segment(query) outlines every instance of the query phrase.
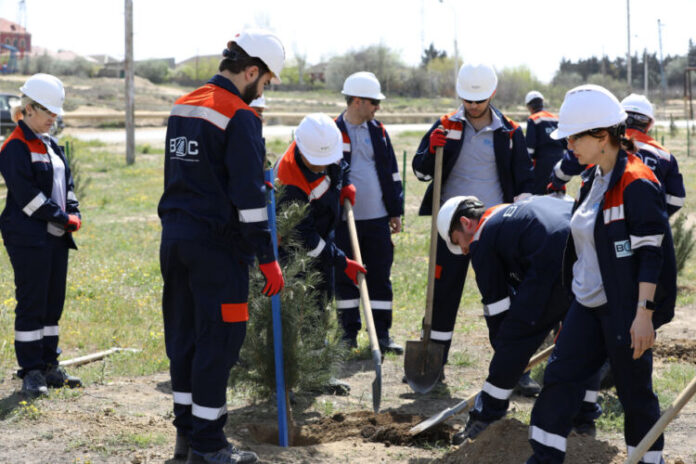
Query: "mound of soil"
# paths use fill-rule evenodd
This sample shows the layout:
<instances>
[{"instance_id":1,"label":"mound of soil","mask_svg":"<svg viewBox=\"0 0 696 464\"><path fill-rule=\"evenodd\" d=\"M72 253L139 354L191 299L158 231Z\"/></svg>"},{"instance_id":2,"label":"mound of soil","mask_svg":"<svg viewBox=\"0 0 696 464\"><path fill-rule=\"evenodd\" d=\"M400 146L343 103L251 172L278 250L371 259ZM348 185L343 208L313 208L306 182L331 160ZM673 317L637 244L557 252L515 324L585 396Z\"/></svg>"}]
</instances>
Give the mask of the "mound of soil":
<instances>
[{"instance_id":1,"label":"mound of soil","mask_svg":"<svg viewBox=\"0 0 696 464\"><path fill-rule=\"evenodd\" d=\"M485 464L518 464L525 461L533 453L528 441L528 425L522 423L515 419L503 419L491 425L473 441L468 440L455 451L434 462L441 464L462 464L466 463ZM614 446L590 437L571 434L568 440L565 464L619 464L625 462L626 454Z\"/></svg>"},{"instance_id":2,"label":"mound of soil","mask_svg":"<svg viewBox=\"0 0 696 464\"><path fill-rule=\"evenodd\" d=\"M454 430L449 425L439 424L415 436L408 434L411 428L425 419L421 415L402 414L391 412L376 414L366 411L359 411L348 413L340 413L295 427L290 434L290 446L305 446L358 438L371 442L380 442L386 445L416 445L442 443L449 443ZM277 444L278 439L277 424L248 424L247 428L254 439L263 443Z\"/></svg>"},{"instance_id":3,"label":"mound of soil","mask_svg":"<svg viewBox=\"0 0 696 464\"><path fill-rule=\"evenodd\" d=\"M696 363L696 340L680 339L675 340L661 341L656 342L653 350L656 357L667 360L678 360L691 363Z\"/></svg>"}]
</instances>

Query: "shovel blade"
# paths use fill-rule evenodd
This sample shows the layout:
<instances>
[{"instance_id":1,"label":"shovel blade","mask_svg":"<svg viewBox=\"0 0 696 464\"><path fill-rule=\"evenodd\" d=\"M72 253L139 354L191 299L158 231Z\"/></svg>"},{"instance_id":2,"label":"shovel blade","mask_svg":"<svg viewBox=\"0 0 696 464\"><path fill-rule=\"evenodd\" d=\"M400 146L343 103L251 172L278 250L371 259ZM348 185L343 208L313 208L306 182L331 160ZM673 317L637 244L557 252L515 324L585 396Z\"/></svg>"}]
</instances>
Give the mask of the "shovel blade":
<instances>
[{"instance_id":1,"label":"shovel blade","mask_svg":"<svg viewBox=\"0 0 696 464\"><path fill-rule=\"evenodd\" d=\"M381 400L382 380L381 357L381 352L378 348L372 352L375 368L375 378L372 384L373 409L376 415L379 412Z\"/></svg>"},{"instance_id":2,"label":"shovel blade","mask_svg":"<svg viewBox=\"0 0 696 464\"><path fill-rule=\"evenodd\" d=\"M404 368L407 381L409 385L415 392L423 394L429 392L438 382L442 368L444 356L444 346L440 344L421 340L419 341L407 341L404 359Z\"/></svg>"}]
</instances>

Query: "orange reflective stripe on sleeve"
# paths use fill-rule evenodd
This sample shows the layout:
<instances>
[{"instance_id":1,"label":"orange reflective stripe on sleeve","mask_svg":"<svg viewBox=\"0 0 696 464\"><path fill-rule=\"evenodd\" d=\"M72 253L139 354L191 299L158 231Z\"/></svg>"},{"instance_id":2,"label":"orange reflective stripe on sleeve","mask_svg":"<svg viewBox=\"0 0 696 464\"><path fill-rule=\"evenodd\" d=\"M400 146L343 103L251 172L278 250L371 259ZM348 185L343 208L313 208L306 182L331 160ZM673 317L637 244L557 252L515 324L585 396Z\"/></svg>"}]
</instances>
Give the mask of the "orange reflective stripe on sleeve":
<instances>
[{"instance_id":1,"label":"orange reflective stripe on sleeve","mask_svg":"<svg viewBox=\"0 0 696 464\"><path fill-rule=\"evenodd\" d=\"M248 309L248 305L245 301L245 303L226 303L221 304L221 313L223 322L233 323L234 322L245 322L249 320Z\"/></svg>"},{"instance_id":2,"label":"orange reflective stripe on sleeve","mask_svg":"<svg viewBox=\"0 0 696 464\"><path fill-rule=\"evenodd\" d=\"M435 277L436 279L440 279L442 271L442 266L440 265L436 265L435 270Z\"/></svg>"}]
</instances>

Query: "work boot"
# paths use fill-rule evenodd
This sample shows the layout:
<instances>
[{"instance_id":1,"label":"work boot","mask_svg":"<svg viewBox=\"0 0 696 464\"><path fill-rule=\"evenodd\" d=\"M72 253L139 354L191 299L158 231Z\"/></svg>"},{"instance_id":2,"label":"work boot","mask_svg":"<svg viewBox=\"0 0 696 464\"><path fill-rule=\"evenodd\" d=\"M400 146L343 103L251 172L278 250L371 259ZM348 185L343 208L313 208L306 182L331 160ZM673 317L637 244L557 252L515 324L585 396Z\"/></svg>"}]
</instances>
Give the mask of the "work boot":
<instances>
[{"instance_id":1,"label":"work boot","mask_svg":"<svg viewBox=\"0 0 696 464\"><path fill-rule=\"evenodd\" d=\"M391 337L387 337L378 339L378 343L381 351L384 354L389 353L393 353L397 355L400 355L404 353L404 348L396 343Z\"/></svg>"},{"instance_id":2,"label":"work boot","mask_svg":"<svg viewBox=\"0 0 696 464\"><path fill-rule=\"evenodd\" d=\"M517 384L514 389L517 393L521 395L527 397L533 397L538 395L541 390L541 386L534 380L530 376L529 371L520 378Z\"/></svg>"},{"instance_id":3,"label":"work boot","mask_svg":"<svg viewBox=\"0 0 696 464\"><path fill-rule=\"evenodd\" d=\"M456 445L460 445L467 439L474 439L490 425L490 422L486 422L469 417L469 419L466 425L464 430L457 433L452 437L452 444Z\"/></svg>"},{"instance_id":4,"label":"work boot","mask_svg":"<svg viewBox=\"0 0 696 464\"><path fill-rule=\"evenodd\" d=\"M42 395L48 395L46 380L44 376L40 370L37 369L31 370L24 375L22 385L21 393L31 398L36 398Z\"/></svg>"},{"instance_id":5,"label":"work boot","mask_svg":"<svg viewBox=\"0 0 696 464\"><path fill-rule=\"evenodd\" d=\"M322 393L327 394L339 396L348 396L351 390L350 385L335 378L336 377L332 377L328 380L327 384L322 387Z\"/></svg>"},{"instance_id":6,"label":"work boot","mask_svg":"<svg viewBox=\"0 0 696 464\"><path fill-rule=\"evenodd\" d=\"M189 454L190 446L190 440L188 436L178 433L177 432L173 458L175 460L187 460Z\"/></svg>"},{"instance_id":7,"label":"work boot","mask_svg":"<svg viewBox=\"0 0 696 464\"><path fill-rule=\"evenodd\" d=\"M258 456L253 452L240 450L231 444L228 444L227 447L217 451L205 453L200 453L192 449L188 457L187 464L205 463L224 464L254 463L258 461Z\"/></svg>"},{"instance_id":8,"label":"work boot","mask_svg":"<svg viewBox=\"0 0 696 464\"><path fill-rule=\"evenodd\" d=\"M583 435L595 438L597 433L596 428L595 422L591 420L592 421L586 421L574 424L573 429L578 435Z\"/></svg>"},{"instance_id":9,"label":"work boot","mask_svg":"<svg viewBox=\"0 0 696 464\"><path fill-rule=\"evenodd\" d=\"M63 368L58 365L54 365L47 368L45 372L45 378L47 386L53 388L62 388L66 386L72 388L82 387L82 383L79 378L69 375Z\"/></svg>"}]
</instances>

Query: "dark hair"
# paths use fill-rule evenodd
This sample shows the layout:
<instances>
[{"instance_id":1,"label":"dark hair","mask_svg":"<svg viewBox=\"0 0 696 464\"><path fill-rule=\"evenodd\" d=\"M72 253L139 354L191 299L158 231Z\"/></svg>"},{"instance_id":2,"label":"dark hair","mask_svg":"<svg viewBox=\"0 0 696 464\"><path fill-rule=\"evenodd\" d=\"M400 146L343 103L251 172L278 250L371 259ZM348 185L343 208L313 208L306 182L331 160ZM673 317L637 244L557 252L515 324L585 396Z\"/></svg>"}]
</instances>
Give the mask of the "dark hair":
<instances>
[{"instance_id":1,"label":"dark hair","mask_svg":"<svg viewBox=\"0 0 696 464\"><path fill-rule=\"evenodd\" d=\"M222 50L223 58L219 64L219 71L221 72L226 70L234 74L238 74L251 66L258 66L261 75L271 71L266 64L258 57L251 57L240 47L236 43L231 41L226 49Z\"/></svg>"},{"instance_id":2,"label":"dark hair","mask_svg":"<svg viewBox=\"0 0 696 464\"><path fill-rule=\"evenodd\" d=\"M350 106L353 101L354 101L355 97L353 96L345 96L345 101L346 99L347 106Z\"/></svg>"},{"instance_id":3,"label":"dark hair","mask_svg":"<svg viewBox=\"0 0 696 464\"><path fill-rule=\"evenodd\" d=\"M627 128L636 129L646 134L651 122L651 118L643 114L632 112L627 112L628 117L626 123Z\"/></svg>"},{"instance_id":4,"label":"dark hair","mask_svg":"<svg viewBox=\"0 0 696 464\"><path fill-rule=\"evenodd\" d=\"M532 111L537 112L543 110L544 105L543 104L543 99L539 98L534 98L526 105L532 109Z\"/></svg>"},{"instance_id":5,"label":"dark hair","mask_svg":"<svg viewBox=\"0 0 696 464\"><path fill-rule=\"evenodd\" d=\"M469 197L459 203L451 219L448 235L451 236L452 232L456 230L462 230L460 219L461 217L465 217L469 219L479 220L485 212L485 208L484 203L479 200L475 197Z\"/></svg>"},{"instance_id":6,"label":"dark hair","mask_svg":"<svg viewBox=\"0 0 696 464\"><path fill-rule=\"evenodd\" d=\"M629 152L634 153L637 149L633 138L627 138L625 135L626 126L623 122L619 124L611 127L593 129L587 132L587 135L599 139L604 135L600 134L604 131L606 132L612 145L617 146Z\"/></svg>"}]
</instances>

